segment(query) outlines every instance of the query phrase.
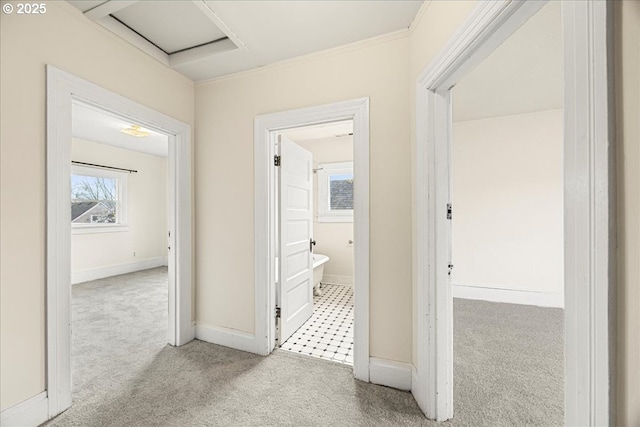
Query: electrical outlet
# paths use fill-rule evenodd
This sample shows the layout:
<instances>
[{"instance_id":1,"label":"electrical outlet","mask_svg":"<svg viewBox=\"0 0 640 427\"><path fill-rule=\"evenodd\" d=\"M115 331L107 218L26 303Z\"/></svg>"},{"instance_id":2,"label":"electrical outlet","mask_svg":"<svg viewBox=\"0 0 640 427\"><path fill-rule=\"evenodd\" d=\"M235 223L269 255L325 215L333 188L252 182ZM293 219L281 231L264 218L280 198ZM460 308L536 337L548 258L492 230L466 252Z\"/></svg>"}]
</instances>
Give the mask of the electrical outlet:
<instances>
[{"instance_id":1,"label":"electrical outlet","mask_svg":"<svg viewBox=\"0 0 640 427\"><path fill-rule=\"evenodd\" d=\"M136 255L136 252L133 252L133 257L137 256Z\"/></svg>"}]
</instances>

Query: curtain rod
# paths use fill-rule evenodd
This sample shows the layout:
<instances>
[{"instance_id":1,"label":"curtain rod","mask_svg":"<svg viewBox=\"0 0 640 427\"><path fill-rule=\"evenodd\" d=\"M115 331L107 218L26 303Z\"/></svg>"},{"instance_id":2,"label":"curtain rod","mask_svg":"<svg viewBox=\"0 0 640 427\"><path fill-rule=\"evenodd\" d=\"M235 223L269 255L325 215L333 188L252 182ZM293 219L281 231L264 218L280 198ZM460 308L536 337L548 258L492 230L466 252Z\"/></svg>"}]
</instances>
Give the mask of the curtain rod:
<instances>
[{"instance_id":1,"label":"curtain rod","mask_svg":"<svg viewBox=\"0 0 640 427\"><path fill-rule=\"evenodd\" d=\"M131 173L137 173L138 171L136 170L121 168L102 165L95 164L76 161L72 161L71 163L80 165L93 167L100 168L115 170L124 171Z\"/></svg>"}]
</instances>

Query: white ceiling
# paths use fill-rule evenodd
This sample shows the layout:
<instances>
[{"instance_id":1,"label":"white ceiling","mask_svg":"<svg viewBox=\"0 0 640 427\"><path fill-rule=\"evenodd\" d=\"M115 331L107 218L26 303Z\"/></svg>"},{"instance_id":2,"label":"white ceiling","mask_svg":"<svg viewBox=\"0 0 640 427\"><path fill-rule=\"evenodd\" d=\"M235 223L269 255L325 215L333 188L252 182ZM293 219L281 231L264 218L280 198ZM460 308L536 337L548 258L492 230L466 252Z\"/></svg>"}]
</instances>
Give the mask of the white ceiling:
<instances>
[{"instance_id":1,"label":"white ceiling","mask_svg":"<svg viewBox=\"0 0 640 427\"><path fill-rule=\"evenodd\" d=\"M120 148L163 157L167 157L168 153L168 136L145 128L142 129L149 131L151 135L141 138L132 136L122 133L121 129L129 127L136 124L119 117L87 105L74 102L72 106L72 133L73 137L81 139L114 146Z\"/></svg>"},{"instance_id":2,"label":"white ceiling","mask_svg":"<svg viewBox=\"0 0 640 427\"><path fill-rule=\"evenodd\" d=\"M561 7L560 2L550 1L503 44L465 77L453 90L453 113L454 121L470 120L562 108L563 90L563 65Z\"/></svg>"},{"instance_id":3,"label":"white ceiling","mask_svg":"<svg viewBox=\"0 0 640 427\"><path fill-rule=\"evenodd\" d=\"M91 19L95 20L174 69L195 81L201 81L258 67L396 31L408 28L422 4L422 0L385 0L299 1L209 1L204 0L160 1L77 1L68 1ZM166 55L189 46L194 48L174 54Z\"/></svg>"},{"instance_id":4,"label":"white ceiling","mask_svg":"<svg viewBox=\"0 0 640 427\"><path fill-rule=\"evenodd\" d=\"M296 143L307 142L311 142L321 140L325 140L329 138L344 138L353 134L353 120L347 120L345 121L319 124L296 128L283 132L284 135Z\"/></svg>"},{"instance_id":5,"label":"white ceiling","mask_svg":"<svg viewBox=\"0 0 640 427\"><path fill-rule=\"evenodd\" d=\"M72 5L153 56L195 81L201 81L254 68L387 33L408 27L423 1L370 1L366 0L318 1L209 1L205 0L157 1L99 1L69 1ZM562 108L562 38L560 2L552 1L460 82L453 91L454 121L468 120ZM116 21L113 16L129 25L162 49L157 48ZM192 49L170 54L190 46L197 46Z\"/></svg>"},{"instance_id":6,"label":"white ceiling","mask_svg":"<svg viewBox=\"0 0 640 427\"><path fill-rule=\"evenodd\" d=\"M67 1L71 4L78 9L83 12L87 11L101 4L105 3L105 0L74 0L72 1Z\"/></svg>"},{"instance_id":7,"label":"white ceiling","mask_svg":"<svg viewBox=\"0 0 640 427\"><path fill-rule=\"evenodd\" d=\"M311 152L314 156L314 165L317 165L321 162L315 160L316 154L322 151L327 152L327 150L332 151L339 150L338 152L348 155L341 160L347 161L348 160L352 160L353 148L353 136L345 136L337 138L333 137L296 142L301 147Z\"/></svg>"},{"instance_id":8,"label":"white ceiling","mask_svg":"<svg viewBox=\"0 0 640 427\"><path fill-rule=\"evenodd\" d=\"M346 121L327 123L296 128L283 132L284 135L305 149L315 154L319 152L318 150L328 150L340 149L339 153L353 152L353 120L346 120Z\"/></svg>"}]
</instances>

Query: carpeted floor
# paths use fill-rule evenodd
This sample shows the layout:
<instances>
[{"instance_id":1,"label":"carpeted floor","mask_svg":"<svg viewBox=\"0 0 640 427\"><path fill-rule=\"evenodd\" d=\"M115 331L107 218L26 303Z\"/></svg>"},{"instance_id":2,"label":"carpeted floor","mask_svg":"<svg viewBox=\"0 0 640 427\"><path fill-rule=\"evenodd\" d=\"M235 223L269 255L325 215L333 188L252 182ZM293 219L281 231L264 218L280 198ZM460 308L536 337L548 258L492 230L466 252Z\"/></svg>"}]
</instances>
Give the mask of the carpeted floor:
<instances>
[{"instance_id":1,"label":"carpeted floor","mask_svg":"<svg viewBox=\"0 0 640 427\"><path fill-rule=\"evenodd\" d=\"M504 426L555 426L564 425L564 314L562 309L546 308L531 306L459 299L454 299L454 405L455 419L463 425Z\"/></svg>"},{"instance_id":2,"label":"carpeted floor","mask_svg":"<svg viewBox=\"0 0 640 427\"><path fill-rule=\"evenodd\" d=\"M278 350L267 358L198 341L176 348L166 345L167 269L159 268L73 286L73 406L46 425L55 426L433 426L441 424L426 420L409 393L354 380L349 366ZM444 426L485 426L562 425L563 419L563 310L464 300L454 302L455 418Z\"/></svg>"}]
</instances>

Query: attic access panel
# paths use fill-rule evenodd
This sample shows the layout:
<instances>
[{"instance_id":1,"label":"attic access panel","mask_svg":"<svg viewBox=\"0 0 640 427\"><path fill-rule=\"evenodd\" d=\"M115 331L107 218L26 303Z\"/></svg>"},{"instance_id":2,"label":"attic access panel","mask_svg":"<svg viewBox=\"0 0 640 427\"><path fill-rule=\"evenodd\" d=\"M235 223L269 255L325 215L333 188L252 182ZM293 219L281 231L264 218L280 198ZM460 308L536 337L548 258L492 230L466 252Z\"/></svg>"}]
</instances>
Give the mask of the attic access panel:
<instances>
[{"instance_id":1,"label":"attic access panel","mask_svg":"<svg viewBox=\"0 0 640 427\"><path fill-rule=\"evenodd\" d=\"M162 1L141 1L119 10L109 15L160 49L168 55L200 46L227 39L227 35L211 21L193 2L187 1L176 2Z\"/></svg>"}]
</instances>

